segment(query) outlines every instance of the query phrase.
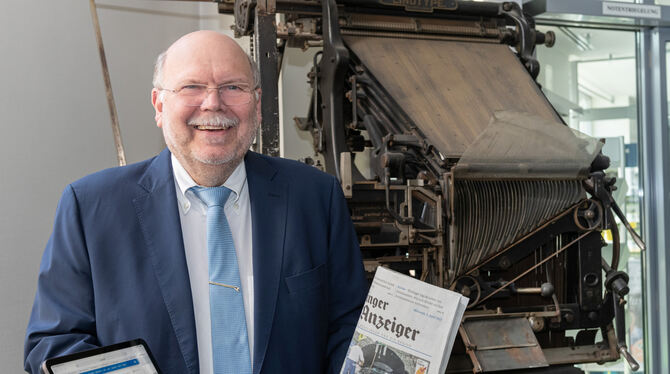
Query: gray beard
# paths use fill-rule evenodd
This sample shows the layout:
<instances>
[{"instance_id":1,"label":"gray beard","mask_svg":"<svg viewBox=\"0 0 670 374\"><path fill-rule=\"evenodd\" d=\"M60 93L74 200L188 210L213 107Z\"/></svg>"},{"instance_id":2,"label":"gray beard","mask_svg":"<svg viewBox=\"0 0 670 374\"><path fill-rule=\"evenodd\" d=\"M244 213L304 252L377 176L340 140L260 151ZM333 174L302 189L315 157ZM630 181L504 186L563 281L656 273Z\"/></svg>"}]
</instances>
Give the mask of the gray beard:
<instances>
[{"instance_id":1,"label":"gray beard","mask_svg":"<svg viewBox=\"0 0 670 374\"><path fill-rule=\"evenodd\" d=\"M187 125L195 127L200 126L206 126L214 128L226 129L239 126L240 122L238 118L234 117L229 117L224 115L220 113L215 114L202 116L192 119L187 122Z\"/></svg>"},{"instance_id":2,"label":"gray beard","mask_svg":"<svg viewBox=\"0 0 670 374\"><path fill-rule=\"evenodd\" d=\"M251 115L250 118L253 131L249 131L240 141L238 145L236 145L235 150L229 154L224 158L201 158L194 154L192 155L194 159L202 163L215 166L227 164L234 161L237 164L251 147L256 136L260 124L255 115ZM238 155L243 148L244 152L239 157Z\"/></svg>"},{"instance_id":3,"label":"gray beard","mask_svg":"<svg viewBox=\"0 0 670 374\"><path fill-rule=\"evenodd\" d=\"M210 158L201 157L193 152L189 155L183 154L182 150L177 145L176 141L164 131L164 137L165 141L172 153L178 153L181 158L186 160L191 159L195 160L203 164L214 166L221 166L233 162L237 163L242 159L253 143L260 125L254 110L256 105L252 105L251 109L248 115L251 123L252 129L236 144L234 149L224 157ZM230 121L225 125L230 128L234 121L236 126L239 126L239 120L229 118L224 121ZM165 115L164 120L166 126L172 129L172 124ZM189 120L187 124L202 122L201 120ZM220 121L216 119L216 124Z\"/></svg>"}]
</instances>

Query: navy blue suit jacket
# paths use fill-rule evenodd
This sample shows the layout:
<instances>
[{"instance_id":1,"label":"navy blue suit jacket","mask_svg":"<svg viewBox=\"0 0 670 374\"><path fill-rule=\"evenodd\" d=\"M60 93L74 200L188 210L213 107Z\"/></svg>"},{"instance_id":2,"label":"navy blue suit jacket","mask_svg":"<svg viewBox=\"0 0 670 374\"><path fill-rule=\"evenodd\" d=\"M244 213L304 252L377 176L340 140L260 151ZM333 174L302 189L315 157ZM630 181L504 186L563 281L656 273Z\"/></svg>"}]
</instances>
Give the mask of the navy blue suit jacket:
<instances>
[{"instance_id":1,"label":"navy blue suit jacket","mask_svg":"<svg viewBox=\"0 0 670 374\"><path fill-rule=\"evenodd\" d=\"M129 166L105 170L86 177L68 186L59 202L53 232L46 247L39 272L38 287L25 341L25 369L37 374L41 362L47 358L137 338L145 339L165 374L199 374L199 368L193 307L169 151L165 150L155 158ZM249 152L245 158L252 217L255 322L254 373L336 373L341 366L367 291L357 240L340 187L335 178L303 164Z\"/></svg>"}]
</instances>

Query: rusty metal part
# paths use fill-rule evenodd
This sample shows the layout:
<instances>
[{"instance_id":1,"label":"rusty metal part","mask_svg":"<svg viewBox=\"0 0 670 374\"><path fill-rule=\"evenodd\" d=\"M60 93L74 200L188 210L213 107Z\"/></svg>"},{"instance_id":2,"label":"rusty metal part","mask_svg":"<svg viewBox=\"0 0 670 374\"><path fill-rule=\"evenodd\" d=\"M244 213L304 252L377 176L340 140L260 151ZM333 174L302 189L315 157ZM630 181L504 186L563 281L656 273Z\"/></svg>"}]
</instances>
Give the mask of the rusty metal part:
<instances>
[{"instance_id":1,"label":"rusty metal part","mask_svg":"<svg viewBox=\"0 0 670 374\"><path fill-rule=\"evenodd\" d=\"M497 252L488 258L484 259L481 263L467 271L465 274L469 276L496 258L513 248L527 239L536 233L557 221L561 218L568 214L579 206L581 202L575 204L564 211L525 235L522 237L516 240L511 244Z\"/></svg>"},{"instance_id":2,"label":"rusty metal part","mask_svg":"<svg viewBox=\"0 0 670 374\"><path fill-rule=\"evenodd\" d=\"M327 145L323 151L325 162L326 170L340 179L339 172L339 154L348 150L346 143L344 116L343 112L345 88L350 57L350 53L344 44L338 25L338 10L335 0L322 0L322 31L324 43L323 54L319 66L321 107L324 135Z\"/></svg>"},{"instance_id":3,"label":"rusty metal part","mask_svg":"<svg viewBox=\"0 0 670 374\"><path fill-rule=\"evenodd\" d=\"M353 191L352 165L351 154L350 152L342 152L340 155L340 174L341 178L340 183L345 198L351 198Z\"/></svg>"},{"instance_id":4,"label":"rusty metal part","mask_svg":"<svg viewBox=\"0 0 670 374\"><path fill-rule=\"evenodd\" d=\"M547 360L551 365L572 364L594 362L604 362L617 360L620 357L617 346L617 341L613 326L610 324L605 327L604 332L605 340L594 345L580 346L573 346L561 348L550 348L544 349L544 353Z\"/></svg>"},{"instance_id":5,"label":"rusty metal part","mask_svg":"<svg viewBox=\"0 0 670 374\"><path fill-rule=\"evenodd\" d=\"M422 281L425 281L428 275L429 271L429 249L425 249L423 250L422 263L422 273L419 279Z\"/></svg>"},{"instance_id":6,"label":"rusty metal part","mask_svg":"<svg viewBox=\"0 0 670 374\"><path fill-rule=\"evenodd\" d=\"M276 5L274 0L257 1L254 22L255 55L259 68L261 79L261 105L262 125L260 129L260 135L257 140L261 153L272 156L279 156L280 152L279 147L280 140L279 131L278 83L279 71L278 60L280 55L277 48L276 37L275 13Z\"/></svg>"},{"instance_id":7,"label":"rusty metal part","mask_svg":"<svg viewBox=\"0 0 670 374\"><path fill-rule=\"evenodd\" d=\"M235 14L235 36L238 37L245 35L249 35L252 31L254 9L256 5L256 1L250 0L234 0L234 5L231 5L229 1L219 4L219 12L225 12L225 9L232 8Z\"/></svg>"},{"instance_id":8,"label":"rusty metal part","mask_svg":"<svg viewBox=\"0 0 670 374\"><path fill-rule=\"evenodd\" d=\"M509 35L510 30L494 22L474 22L458 20L438 19L374 15L368 15L352 14L345 17L340 18L340 27L343 29L350 29L380 31L408 33L416 33L442 35L474 36L480 39L484 38L493 39L499 43L501 39Z\"/></svg>"},{"instance_id":9,"label":"rusty metal part","mask_svg":"<svg viewBox=\"0 0 670 374\"><path fill-rule=\"evenodd\" d=\"M457 292L469 298L468 304L471 305L477 304L481 296L481 286L475 277L469 276L468 275L457 278L451 285L449 289Z\"/></svg>"},{"instance_id":10,"label":"rusty metal part","mask_svg":"<svg viewBox=\"0 0 670 374\"><path fill-rule=\"evenodd\" d=\"M454 180L453 173L445 173L442 177L444 181L444 185L447 192L448 193L447 198L449 209L449 217L451 217L452 224L449 225L449 230L448 234L449 240L449 272L445 275L447 279L444 280L450 285L452 279L454 279L456 275L453 270L457 260L457 251L455 239L456 235L456 228L452 221L455 219L455 212L454 207L455 195Z\"/></svg>"},{"instance_id":11,"label":"rusty metal part","mask_svg":"<svg viewBox=\"0 0 670 374\"><path fill-rule=\"evenodd\" d=\"M274 14L276 11L276 0L256 0L256 3L257 11L263 13L270 14Z\"/></svg>"},{"instance_id":12,"label":"rusty metal part","mask_svg":"<svg viewBox=\"0 0 670 374\"><path fill-rule=\"evenodd\" d=\"M382 266L382 262L375 260L363 260L363 264L364 266L365 272L369 273L373 273L376 271L377 267Z\"/></svg>"},{"instance_id":13,"label":"rusty metal part","mask_svg":"<svg viewBox=\"0 0 670 374\"><path fill-rule=\"evenodd\" d=\"M456 276L467 274L489 262L514 244L522 241L516 238L526 238L540 227L544 227L563 215L576 203L582 199L583 195L579 181L531 180L514 180L510 181L494 180L467 180L457 179L455 186L456 193L455 218L453 222L455 237L452 238L457 261L452 267Z\"/></svg>"},{"instance_id":14,"label":"rusty metal part","mask_svg":"<svg viewBox=\"0 0 670 374\"><path fill-rule=\"evenodd\" d=\"M487 309L485 310L470 310L466 311L462 319L462 321L473 319L480 319L503 318L527 318L536 317L551 318L555 318L557 314L557 310L552 310L529 312L504 312L501 310L493 310ZM560 309L558 312L560 313Z\"/></svg>"},{"instance_id":15,"label":"rusty metal part","mask_svg":"<svg viewBox=\"0 0 670 374\"><path fill-rule=\"evenodd\" d=\"M559 118L536 84L507 45L484 43L469 43L449 41L351 36L344 36L345 42L371 74L402 108L440 154L448 158L458 158L487 126L493 114L500 110L511 110L533 114L545 119L560 122Z\"/></svg>"},{"instance_id":16,"label":"rusty metal part","mask_svg":"<svg viewBox=\"0 0 670 374\"><path fill-rule=\"evenodd\" d=\"M404 224L394 221L393 225L400 233L398 242L371 243L369 236L363 235L360 243L361 247L371 248L415 244L429 245L437 248L438 253L444 251L442 232L443 226L442 218L443 201L442 196L430 190L430 187L422 186L416 181L411 180L407 183L415 186L386 184L368 181L354 183L353 187L354 191L363 189L377 191L386 194L387 190L392 193L402 192L405 209L399 211L406 211L401 218L414 222L418 217L413 216L413 203L427 203L435 208L435 215L429 224L430 228L417 228L409 224ZM367 228L378 227L382 218L379 212L368 212L366 216L355 215L355 208L352 217L355 228ZM366 220L366 218L374 219L375 221Z\"/></svg>"},{"instance_id":17,"label":"rusty metal part","mask_svg":"<svg viewBox=\"0 0 670 374\"><path fill-rule=\"evenodd\" d=\"M587 200L574 210L573 217L576 226L582 230L590 230L599 227L603 222L604 211L601 203L594 200Z\"/></svg>"},{"instance_id":18,"label":"rusty metal part","mask_svg":"<svg viewBox=\"0 0 670 374\"><path fill-rule=\"evenodd\" d=\"M473 373L479 373L483 371L481 364L478 359L475 353L476 346L471 342L465 329L462 323L459 327L459 333L461 337L467 353L473 365Z\"/></svg>"},{"instance_id":19,"label":"rusty metal part","mask_svg":"<svg viewBox=\"0 0 670 374\"><path fill-rule=\"evenodd\" d=\"M559 254L595 230L590 230L580 235L569 243L545 258L519 275L502 286L479 301L478 305L482 303L504 289L511 284L522 278L529 273L551 259Z\"/></svg>"},{"instance_id":20,"label":"rusty metal part","mask_svg":"<svg viewBox=\"0 0 670 374\"><path fill-rule=\"evenodd\" d=\"M541 287L528 287L524 288L518 288L516 289L516 293L521 294L540 294L542 291Z\"/></svg>"},{"instance_id":21,"label":"rusty metal part","mask_svg":"<svg viewBox=\"0 0 670 374\"><path fill-rule=\"evenodd\" d=\"M554 316L557 322L560 323L562 318L562 316L560 308L560 304L559 304L557 296L554 293L552 296L552 299L554 303L555 316Z\"/></svg>"},{"instance_id":22,"label":"rusty metal part","mask_svg":"<svg viewBox=\"0 0 670 374\"><path fill-rule=\"evenodd\" d=\"M443 245L438 247L437 256L437 260L438 270L436 286L440 287L445 287L445 260L445 249Z\"/></svg>"},{"instance_id":23,"label":"rusty metal part","mask_svg":"<svg viewBox=\"0 0 670 374\"><path fill-rule=\"evenodd\" d=\"M285 30L278 29L277 34L277 38L282 39L299 38L305 41L305 42L312 41L322 42L322 37L320 34L308 33L302 33L304 32L296 33L291 33Z\"/></svg>"},{"instance_id":24,"label":"rusty metal part","mask_svg":"<svg viewBox=\"0 0 670 374\"><path fill-rule=\"evenodd\" d=\"M126 165L126 161L124 149L121 136L120 129L116 107L112 89L110 76L103 43L102 39L100 25L96 5L94 0L89 0L90 10L94 28L101 64L106 93L107 102L110 114L115 146L117 153L117 159L120 167Z\"/></svg>"},{"instance_id":25,"label":"rusty metal part","mask_svg":"<svg viewBox=\"0 0 670 374\"><path fill-rule=\"evenodd\" d=\"M277 28L277 38L289 41L289 47L298 47L304 49L309 46L309 43L313 43L315 42L322 43L323 39L322 35L317 32L317 23L312 19L298 19L298 20L282 22L278 23Z\"/></svg>"},{"instance_id":26,"label":"rusty metal part","mask_svg":"<svg viewBox=\"0 0 670 374\"><path fill-rule=\"evenodd\" d=\"M459 6L456 0L428 1L402 0L349 0L349 2L354 2L358 4L372 3L376 5L381 4L386 6L403 7L405 11L410 11L427 13L431 13L438 9L443 10L457 10Z\"/></svg>"},{"instance_id":27,"label":"rusty metal part","mask_svg":"<svg viewBox=\"0 0 670 374\"><path fill-rule=\"evenodd\" d=\"M376 260L381 263L390 262L388 263L395 262L422 262L423 255L418 253L409 254L411 253L406 253L402 255L380 257Z\"/></svg>"},{"instance_id":28,"label":"rusty metal part","mask_svg":"<svg viewBox=\"0 0 670 374\"><path fill-rule=\"evenodd\" d=\"M527 343L525 344L513 344L499 345L491 346L477 347L477 351L496 350L503 349L518 348L535 347L539 345L535 343Z\"/></svg>"},{"instance_id":29,"label":"rusty metal part","mask_svg":"<svg viewBox=\"0 0 670 374\"><path fill-rule=\"evenodd\" d=\"M532 316L533 317L528 317L528 321L531 327L534 332L540 332L544 330L546 325L546 319L542 317Z\"/></svg>"},{"instance_id":30,"label":"rusty metal part","mask_svg":"<svg viewBox=\"0 0 670 374\"><path fill-rule=\"evenodd\" d=\"M527 319L523 318L500 318L498 319L490 319L468 320L463 322L459 331L465 343L467 339L466 350L475 364L473 372L483 372L519 369L533 367L547 367L548 363Z\"/></svg>"}]
</instances>

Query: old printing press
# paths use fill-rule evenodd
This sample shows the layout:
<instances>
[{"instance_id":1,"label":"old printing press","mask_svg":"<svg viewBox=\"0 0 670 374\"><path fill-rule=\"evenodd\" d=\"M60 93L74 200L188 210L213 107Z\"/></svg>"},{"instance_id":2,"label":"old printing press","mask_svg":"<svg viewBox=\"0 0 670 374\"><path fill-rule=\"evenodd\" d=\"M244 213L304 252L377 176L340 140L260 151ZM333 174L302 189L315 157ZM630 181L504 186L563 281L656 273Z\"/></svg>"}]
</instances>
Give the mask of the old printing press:
<instances>
[{"instance_id":1,"label":"old printing press","mask_svg":"<svg viewBox=\"0 0 670 374\"><path fill-rule=\"evenodd\" d=\"M628 292L628 276L617 269L620 256L616 215L643 249L643 245L612 198L614 180L604 174L610 160L600 152L602 142L570 130L549 103L534 80L540 69L533 55L536 44L552 45L554 35L541 33L515 3L491 3L450 0L428 1L393 0L251 1L219 2L220 13L235 13L235 35L251 35L263 78L264 124L259 143L264 153L277 154L277 75L284 47L319 48L309 78L313 91L308 118L296 118L297 127L312 134L315 151L324 157L326 171L337 176L348 200L367 271L383 265L468 296L471 300L446 372L492 372L496 371L570 373L579 372L573 364L612 361L623 355L633 369L637 366L625 344L624 297ZM602 231L609 229L614 237L613 258L601 257ZM281 24L274 21L277 12L283 16Z\"/></svg>"}]
</instances>

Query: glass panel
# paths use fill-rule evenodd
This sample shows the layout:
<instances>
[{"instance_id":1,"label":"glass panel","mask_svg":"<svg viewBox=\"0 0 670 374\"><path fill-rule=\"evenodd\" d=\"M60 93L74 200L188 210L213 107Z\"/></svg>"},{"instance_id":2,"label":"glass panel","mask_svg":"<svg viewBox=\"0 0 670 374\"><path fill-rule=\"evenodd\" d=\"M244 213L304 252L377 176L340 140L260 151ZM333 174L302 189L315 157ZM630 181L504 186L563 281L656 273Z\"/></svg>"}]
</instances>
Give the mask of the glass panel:
<instances>
[{"instance_id":1,"label":"glass panel","mask_svg":"<svg viewBox=\"0 0 670 374\"><path fill-rule=\"evenodd\" d=\"M642 193L639 174L638 147L636 45L634 32L563 27L537 26L542 31L553 31L557 38L554 48L538 47L537 54L541 67L541 72L538 81L542 86L544 92L568 125L589 135L607 140L602 152L611 158L611 167L605 172L616 177L618 189L614 192L614 197L633 227L639 231L641 197ZM643 342L642 282L641 253L623 226L619 225L621 255L619 268L627 271L630 277L630 293L627 299L627 341L631 351L642 367L639 372L643 372L644 347ZM615 373L630 373L627 364L620 360L614 363L585 365L581 368L588 373L604 372ZM602 249L604 258L611 259L614 244L611 231L603 234L608 247Z\"/></svg>"},{"instance_id":2,"label":"glass panel","mask_svg":"<svg viewBox=\"0 0 670 374\"><path fill-rule=\"evenodd\" d=\"M670 0L656 0L656 4L659 5L670 5Z\"/></svg>"},{"instance_id":3,"label":"glass panel","mask_svg":"<svg viewBox=\"0 0 670 374\"><path fill-rule=\"evenodd\" d=\"M669 41L667 44L666 42L666 63L665 61L666 69L666 96L668 100L668 116L670 120L670 43ZM668 123L670 123L669 119Z\"/></svg>"}]
</instances>

